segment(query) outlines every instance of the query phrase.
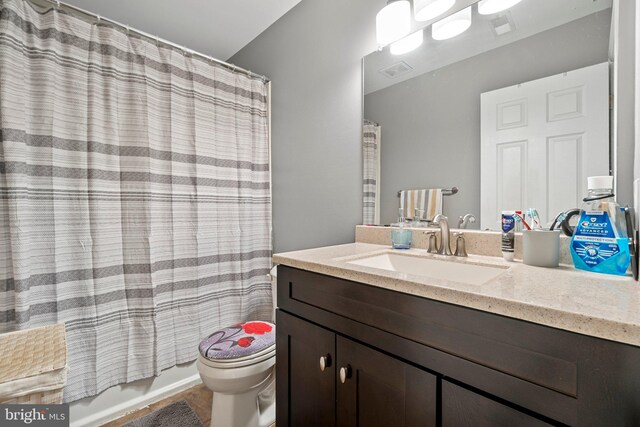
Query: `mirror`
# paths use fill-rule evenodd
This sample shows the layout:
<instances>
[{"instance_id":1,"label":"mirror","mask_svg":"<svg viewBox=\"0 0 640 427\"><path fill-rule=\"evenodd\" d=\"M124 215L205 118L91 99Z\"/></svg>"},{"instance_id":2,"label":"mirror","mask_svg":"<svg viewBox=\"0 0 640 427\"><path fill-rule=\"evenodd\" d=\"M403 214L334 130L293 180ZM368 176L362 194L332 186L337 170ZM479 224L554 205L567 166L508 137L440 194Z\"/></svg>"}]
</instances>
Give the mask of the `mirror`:
<instances>
[{"instance_id":1,"label":"mirror","mask_svg":"<svg viewBox=\"0 0 640 427\"><path fill-rule=\"evenodd\" d=\"M400 55L392 55L388 46L363 58L364 82L363 142L364 172L364 224L388 224L396 222L401 200L411 200L411 207L432 210L433 194L398 193L404 190L443 189L441 209L455 228L459 218L472 213L477 220L467 228L499 229L500 211L536 208L543 223L550 223L558 212L579 206L587 191L586 176L608 175L610 170L610 40L612 32L612 0L523 0L508 10L490 15L479 15L477 4L472 5L472 25L466 32L453 38L437 41L432 38L431 27L424 27L423 44L413 51ZM424 219L432 219L427 212L417 212Z\"/></svg>"}]
</instances>

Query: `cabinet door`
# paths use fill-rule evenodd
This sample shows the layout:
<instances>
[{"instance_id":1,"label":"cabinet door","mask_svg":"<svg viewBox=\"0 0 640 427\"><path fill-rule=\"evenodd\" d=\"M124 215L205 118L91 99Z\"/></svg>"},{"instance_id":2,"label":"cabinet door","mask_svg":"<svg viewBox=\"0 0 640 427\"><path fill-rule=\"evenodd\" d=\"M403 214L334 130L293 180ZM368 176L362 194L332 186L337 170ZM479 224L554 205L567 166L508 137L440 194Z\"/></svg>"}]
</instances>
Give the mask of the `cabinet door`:
<instances>
[{"instance_id":1,"label":"cabinet door","mask_svg":"<svg viewBox=\"0 0 640 427\"><path fill-rule=\"evenodd\" d=\"M327 330L278 310L276 314L276 402L276 425L281 426L335 426L335 334Z\"/></svg>"},{"instance_id":2,"label":"cabinet door","mask_svg":"<svg viewBox=\"0 0 640 427\"><path fill-rule=\"evenodd\" d=\"M382 426L407 427L436 425L436 403L437 381L435 376L392 357L338 335L337 340L338 363L336 364L337 392L337 426L358 426L369 427Z\"/></svg>"},{"instance_id":3,"label":"cabinet door","mask_svg":"<svg viewBox=\"0 0 640 427\"><path fill-rule=\"evenodd\" d=\"M455 427L459 426L472 427L500 426L511 427L515 426L526 427L548 426L548 424L517 410L458 386L447 381L442 380L442 427Z\"/></svg>"}]
</instances>

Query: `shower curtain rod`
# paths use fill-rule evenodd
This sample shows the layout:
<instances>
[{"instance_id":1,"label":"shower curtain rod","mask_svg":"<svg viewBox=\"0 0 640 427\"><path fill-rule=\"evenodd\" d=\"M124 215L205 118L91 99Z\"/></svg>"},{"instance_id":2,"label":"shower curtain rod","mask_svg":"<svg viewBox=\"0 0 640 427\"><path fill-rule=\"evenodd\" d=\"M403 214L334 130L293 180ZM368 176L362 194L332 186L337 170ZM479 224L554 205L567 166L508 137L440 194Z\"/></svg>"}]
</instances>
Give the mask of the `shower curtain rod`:
<instances>
[{"instance_id":1,"label":"shower curtain rod","mask_svg":"<svg viewBox=\"0 0 640 427\"><path fill-rule=\"evenodd\" d=\"M107 22L112 25L125 30L129 33L132 32L161 44L169 46L183 51L191 55L195 55L216 63L234 71L238 71L246 74L250 77L260 78L266 83L270 81L269 77L255 73L251 71L204 54L161 38L139 30L131 28L129 25L123 24L114 20L103 17L97 14L69 4L54 0L25 0L38 5L43 6L43 2L49 4L56 8L65 8L70 10L93 18L100 22Z\"/></svg>"}]
</instances>

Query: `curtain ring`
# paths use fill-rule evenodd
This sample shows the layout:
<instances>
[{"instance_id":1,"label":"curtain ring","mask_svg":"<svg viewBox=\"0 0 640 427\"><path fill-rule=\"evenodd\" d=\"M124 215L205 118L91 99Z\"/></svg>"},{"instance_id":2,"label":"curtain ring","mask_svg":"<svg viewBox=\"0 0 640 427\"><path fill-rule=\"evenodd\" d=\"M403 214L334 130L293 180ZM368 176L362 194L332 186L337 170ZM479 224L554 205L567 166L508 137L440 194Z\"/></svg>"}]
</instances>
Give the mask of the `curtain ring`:
<instances>
[{"instance_id":1,"label":"curtain ring","mask_svg":"<svg viewBox=\"0 0 640 427\"><path fill-rule=\"evenodd\" d=\"M55 9L58 10L60 9L61 5L60 1L56 1L55 4Z\"/></svg>"}]
</instances>

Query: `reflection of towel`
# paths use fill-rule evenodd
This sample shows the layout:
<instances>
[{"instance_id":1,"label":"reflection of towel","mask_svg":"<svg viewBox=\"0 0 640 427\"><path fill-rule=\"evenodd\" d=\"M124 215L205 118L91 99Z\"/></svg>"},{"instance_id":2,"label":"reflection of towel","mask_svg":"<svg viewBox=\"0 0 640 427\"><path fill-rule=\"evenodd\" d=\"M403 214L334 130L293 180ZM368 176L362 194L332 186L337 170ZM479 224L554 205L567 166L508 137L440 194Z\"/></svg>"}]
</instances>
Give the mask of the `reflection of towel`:
<instances>
[{"instance_id":1,"label":"reflection of towel","mask_svg":"<svg viewBox=\"0 0 640 427\"><path fill-rule=\"evenodd\" d=\"M442 189L422 189L420 190L404 190L400 192L400 207L404 213L406 219L414 219L414 214L416 209L423 211L422 217L418 219L432 221L435 216L442 213Z\"/></svg>"}]
</instances>

